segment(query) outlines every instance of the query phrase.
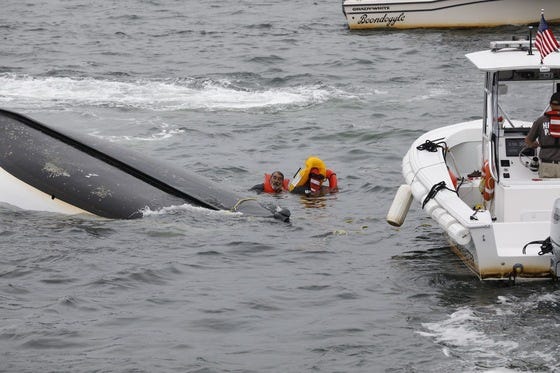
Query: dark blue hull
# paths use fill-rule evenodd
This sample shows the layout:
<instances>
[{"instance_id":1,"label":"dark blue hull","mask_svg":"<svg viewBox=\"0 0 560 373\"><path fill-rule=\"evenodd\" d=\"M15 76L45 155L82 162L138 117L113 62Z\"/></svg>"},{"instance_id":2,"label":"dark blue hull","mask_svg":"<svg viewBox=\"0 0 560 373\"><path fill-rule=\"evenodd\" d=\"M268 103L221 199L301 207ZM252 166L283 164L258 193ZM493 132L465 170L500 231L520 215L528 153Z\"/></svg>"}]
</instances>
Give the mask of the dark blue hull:
<instances>
[{"instance_id":1,"label":"dark blue hull","mask_svg":"<svg viewBox=\"0 0 560 373\"><path fill-rule=\"evenodd\" d=\"M187 204L215 210L229 210L260 217L276 217L282 220L288 220L289 212L278 214L252 199L246 199L220 187L211 181L177 167L155 161L92 137L75 134L64 134L21 114L0 109L0 167L14 177L48 195L53 200L59 200L83 210L102 217L118 219L141 218L143 209L157 210L169 206Z\"/></svg>"}]
</instances>

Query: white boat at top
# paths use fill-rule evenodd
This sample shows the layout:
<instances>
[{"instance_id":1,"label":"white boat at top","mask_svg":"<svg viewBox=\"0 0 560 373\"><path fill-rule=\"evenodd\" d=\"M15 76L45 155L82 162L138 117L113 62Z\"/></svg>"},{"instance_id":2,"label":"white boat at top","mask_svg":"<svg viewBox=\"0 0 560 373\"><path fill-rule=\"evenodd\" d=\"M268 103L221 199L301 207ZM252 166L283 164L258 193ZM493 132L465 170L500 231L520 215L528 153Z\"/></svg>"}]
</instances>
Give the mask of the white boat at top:
<instances>
[{"instance_id":1,"label":"white boat at top","mask_svg":"<svg viewBox=\"0 0 560 373\"><path fill-rule=\"evenodd\" d=\"M547 56L542 65L539 52L535 50L529 53L529 41L491 42L491 49L465 55L477 68L485 73L484 101L482 119L469 121L432 130L419 137L411 146L402 161L402 172L406 183L399 188L387 217L389 223L398 226L403 222L413 197L428 215L441 226L449 240L452 249L480 279L527 277L559 277L557 270L560 254L556 243L560 241L560 221L560 179L539 179L536 165L539 149L526 149L524 139L535 119L547 111L551 95L560 89L560 53L555 52ZM483 196L484 187L494 183L494 194ZM551 244L546 240L549 236L553 238Z\"/></svg>"},{"instance_id":2,"label":"white boat at top","mask_svg":"<svg viewBox=\"0 0 560 373\"><path fill-rule=\"evenodd\" d=\"M480 1L468 0L343 0L342 7L350 29L399 28L453 28L476 27L492 27L504 25L519 25L539 22L541 9L545 9L547 21L552 22L560 22L560 3L556 0L484 0Z\"/></svg>"}]
</instances>

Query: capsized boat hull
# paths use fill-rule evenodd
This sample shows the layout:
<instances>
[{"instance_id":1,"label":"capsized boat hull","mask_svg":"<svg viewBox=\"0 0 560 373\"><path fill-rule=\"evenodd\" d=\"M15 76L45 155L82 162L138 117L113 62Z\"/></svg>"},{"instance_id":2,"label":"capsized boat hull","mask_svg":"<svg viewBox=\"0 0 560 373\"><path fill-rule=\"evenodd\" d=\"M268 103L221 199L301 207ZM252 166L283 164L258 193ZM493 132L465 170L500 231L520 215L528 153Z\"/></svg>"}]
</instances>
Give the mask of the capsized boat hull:
<instances>
[{"instance_id":1,"label":"capsized boat hull","mask_svg":"<svg viewBox=\"0 0 560 373\"><path fill-rule=\"evenodd\" d=\"M541 240L549 235L551 213L555 198L559 195L560 187L557 182L550 182L534 180L528 175L526 183L515 185L496 185L494 205L491 212L490 204L484 202L479 189L480 177L468 177L472 172L480 169L480 158L482 143L480 134L482 126L481 119L449 126L442 127L424 134L415 141L403 159L402 170L405 181L410 187L414 198L428 215L442 228L454 251L468 267L481 279L519 277L539 278L550 277L550 254L539 255L539 245L528 246L524 255L523 248L526 243ZM425 200L433 186L443 181L451 189L455 189L447 166L459 178L464 177L464 181L458 185L458 193L447 189L442 189L432 198ZM428 140L440 142L448 146L447 163L440 151L433 152L417 149ZM529 170L517 169L512 168L512 172L530 172ZM510 138L522 138L520 134L513 133ZM522 199L521 196L531 194L531 198ZM514 204L510 199L514 199L516 207L506 208Z\"/></svg>"},{"instance_id":2,"label":"capsized boat hull","mask_svg":"<svg viewBox=\"0 0 560 373\"><path fill-rule=\"evenodd\" d=\"M504 25L520 25L540 22L540 10L545 9L545 16L548 22L560 22L560 10L557 0L491 0L481 1L459 0L406 0L402 1L386 0L343 0L343 10L350 29L405 28L455 28L478 27L494 27Z\"/></svg>"},{"instance_id":3,"label":"capsized boat hull","mask_svg":"<svg viewBox=\"0 0 560 373\"><path fill-rule=\"evenodd\" d=\"M153 160L93 137L76 134L65 134L28 117L11 111L0 110L0 201L25 209L66 213L87 213L107 218L126 219L141 217L144 209L158 210L164 207L188 204L215 210L232 210L255 216L272 217L274 213L251 198L246 199L220 187L214 183L186 170Z\"/></svg>"}]
</instances>

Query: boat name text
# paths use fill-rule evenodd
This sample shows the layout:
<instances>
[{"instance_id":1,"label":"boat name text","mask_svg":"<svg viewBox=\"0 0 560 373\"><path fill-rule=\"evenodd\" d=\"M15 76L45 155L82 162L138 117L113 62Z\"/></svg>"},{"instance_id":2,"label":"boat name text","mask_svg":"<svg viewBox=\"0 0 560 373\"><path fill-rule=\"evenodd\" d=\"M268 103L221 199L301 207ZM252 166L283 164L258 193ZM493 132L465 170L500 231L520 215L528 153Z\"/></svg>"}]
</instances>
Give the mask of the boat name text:
<instances>
[{"instance_id":1,"label":"boat name text","mask_svg":"<svg viewBox=\"0 0 560 373\"><path fill-rule=\"evenodd\" d=\"M360 12L377 11L382 10L389 11L391 7L387 6L369 6L367 7L356 7L352 8L352 11L355 12Z\"/></svg>"},{"instance_id":2,"label":"boat name text","mask_svg":"<svg viewBox=\"0 0 560 373\"><path fill-rule=\"evenodd\" d=\"M382 16L369 18L367 14L363 14L358 21L357 24L364 24L385 23L389 27L394 26L398 22L404 22L405 18L405 14L404 12L397 16L388 16L387 13Z\"/></svg>"}]
</instances>

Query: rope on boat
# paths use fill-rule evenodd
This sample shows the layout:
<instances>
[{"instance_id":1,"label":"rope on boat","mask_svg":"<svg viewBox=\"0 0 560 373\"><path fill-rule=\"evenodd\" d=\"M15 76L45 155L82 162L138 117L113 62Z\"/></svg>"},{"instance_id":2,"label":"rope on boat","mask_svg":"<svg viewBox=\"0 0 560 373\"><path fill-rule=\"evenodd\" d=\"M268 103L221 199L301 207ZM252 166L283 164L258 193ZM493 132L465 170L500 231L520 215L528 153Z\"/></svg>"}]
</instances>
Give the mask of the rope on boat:
<instances>
[{"instance_id":1,"label":"rope on boat","mask_svg":"<svg viewBox=\"0 0 560 373\"><path fill-rule=\"evenodd\" d=\"M481 210L477 208L476 208L474 212L470 217L470 220L474 220L478 221L478 217L475 215Z\"/></svg>"},{"instance_id":2,"label":"rope on boat","mask_svg":"<svg viewBox=\"0 0 560 373\"><path fill-rule=\"evenodd\" d=\"M422 144L418 145L416 148L421 151L424 150L431 152L437 152L438 148L441 148L445 160L446 156L447 148L447 145L445 141L440 141L444 139L437 139L435 140L427 140ZM443 143L446 146L442 146Z\"/></svg>"},{"instance_id":3,"label":"rope on boat","mask_svg":"<svg viewBox=\"0 0 560 373\"><path fill-rule=\"evenodd\" d=\"M429 152L437 152L439 148L442 150L442 154L444 161L448 168L447 161L448 148L447 143L443 139L445 138L438 138L440 139L431 140L427 139L425 142L421 144L416 147L417 150L421 151L425 150ZM456 187L456 193L459 189L464 182L465 181L464 177L459 178L461 179L456 179L461 182ZM450 153L453 163L455 170L458 170L453 154Z\"/></svg>"},{"instance_id":4,"label":"rope on boat","mask_svg":"<svg viewBox=\"0 0 560 373\"><path fill-rule=\"evenodd\" d=\"M532 241L528 243L523 247L522 251L524 255L526 254L526 250L527 246L534 244L540 244L541 251L537 254L539 255L543 255L547 253L551 253L553 251L553 247L552 245L550 236L544 240L538 241Z\"/></svg>"},{"instance_id":5,"label":"rope on boat","mask_svg":"<svg viewBox=\"0 0 560 373\"><path fill-rule=\"evenodd\" d=\"M239 206L243 203L247 201L253 200L257 200L257 198L250 197L248 198L244 198L237 201L236 203L231 209L232 212L236 212Z\"/></svg>"},{"instance_id":6,"label":"rope on boat","mask_svg":"<svg viewBox=\"0 0 560 373\"><path fill-rule=\"evenodd\" d=\"M422 209L424 208L427 202L435 197L440 190L445 189L457 194L456 190L448 188L446 185L445 181L441 181L441 182L434 184L430 190L427 194L422 204Z\"/></svg>"}]
</instances>

